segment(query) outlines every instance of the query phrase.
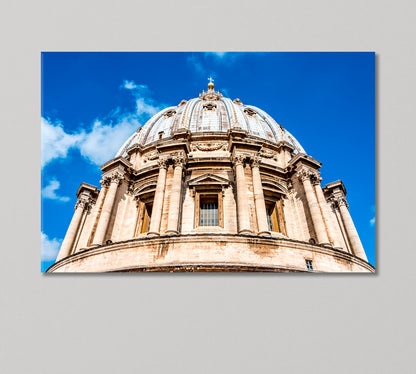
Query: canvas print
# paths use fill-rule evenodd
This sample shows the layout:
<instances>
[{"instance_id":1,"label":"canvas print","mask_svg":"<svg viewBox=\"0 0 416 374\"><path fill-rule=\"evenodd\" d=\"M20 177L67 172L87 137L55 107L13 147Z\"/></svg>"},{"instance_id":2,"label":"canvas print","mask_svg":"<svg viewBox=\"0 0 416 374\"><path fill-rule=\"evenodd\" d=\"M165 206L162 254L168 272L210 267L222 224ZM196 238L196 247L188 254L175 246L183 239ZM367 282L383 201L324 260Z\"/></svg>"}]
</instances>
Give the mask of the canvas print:
<instances>
[{"instance_id":1,"label":"canvas print","mask_svg":"<svg viewBox=\"0 0 416 374\"><path fill-rule=\"evenodd\" d=\"M130 53L43 52L42 57L42 227L41 270L48 273L77 272L214 272L375 273L375 54L371 52L268 52L144 52Z\"/></svg>"}]
</instances>

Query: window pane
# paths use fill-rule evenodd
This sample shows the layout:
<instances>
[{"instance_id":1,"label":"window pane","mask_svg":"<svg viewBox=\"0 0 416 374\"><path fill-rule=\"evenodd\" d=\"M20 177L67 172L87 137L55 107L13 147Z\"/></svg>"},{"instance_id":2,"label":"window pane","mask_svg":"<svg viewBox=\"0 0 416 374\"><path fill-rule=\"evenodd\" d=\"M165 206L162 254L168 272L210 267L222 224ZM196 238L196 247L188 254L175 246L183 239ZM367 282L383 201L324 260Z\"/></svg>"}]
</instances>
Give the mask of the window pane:
<instances>
[{"instance_id":1,"label":"window pane","mask_svg":"<svg viewBox=\"0 0 416 374\"><path fill-rule=\"evenodd\" d=\"M269 231L275 231L273 230L272 215L272 210L269 206L267 209L267 217L268 227Z\"/></svg>"},{"instance_id":2,"label":"window pane","mask_svg":"<svg viewBox=\"0 0 416 374\"><path fill-rule=\"evenodd\" d=\"M203 226L218 226L218 201L216 197L206 198L201 197L200 216L200 225Z\"/></svg>"}]
</instances>

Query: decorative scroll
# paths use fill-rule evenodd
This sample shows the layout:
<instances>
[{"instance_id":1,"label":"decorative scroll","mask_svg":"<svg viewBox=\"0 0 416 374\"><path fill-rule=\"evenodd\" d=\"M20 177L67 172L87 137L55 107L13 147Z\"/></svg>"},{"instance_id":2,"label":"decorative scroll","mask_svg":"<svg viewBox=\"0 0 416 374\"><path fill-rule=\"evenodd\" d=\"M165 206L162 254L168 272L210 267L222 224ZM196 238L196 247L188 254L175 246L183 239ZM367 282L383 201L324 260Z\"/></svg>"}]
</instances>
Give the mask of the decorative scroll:
<instances>
[{"instance_id":1,"label":"decorative scroll","mask_svg":"<svg viewBox=\"0 0 416 374\"><path fill-rule=\"evenodd\" d=\"M153 151L148 153L144 156L143 161L144 163L157 159L159 157L159 153L157 151Z\"/></svg>"},{"instance_id":2,"label":"decorative scroll","mask_svg":"<svg viewBox=\"0 0 416 374\"><path fill-rule=\"evenodd\" d=\"M318 172L317 171L303 166L303 167L298 170L297 177L302 181L306 180L307 179L311 180L312 183L314 183L318 180L319 180L318 184L319 183L321 178L320 177Z\"/></svg>"},{"instance_id":3,"label":"decorative scroll","mask_svg":"<svg viewBox=\"0 0 416 374\"><path fill-rule=\"evenodd\" d=\"M272 159L277 160L277 156L274 152L263 150L262 149L259 153L261 157L269 159Z\"/></svg>"},{"instance_id":4,"label":"decorative scroll","mask_svg":"<svg viewBox=\"0 0 416 374\"><path fill-rule=\"evenodd\" d=\"M198 151L206 152L222 150L222 151L226 151L227 149L227 143L197 143L191 145L191 149L193 152Z\"/></svg>"}]
</instances>

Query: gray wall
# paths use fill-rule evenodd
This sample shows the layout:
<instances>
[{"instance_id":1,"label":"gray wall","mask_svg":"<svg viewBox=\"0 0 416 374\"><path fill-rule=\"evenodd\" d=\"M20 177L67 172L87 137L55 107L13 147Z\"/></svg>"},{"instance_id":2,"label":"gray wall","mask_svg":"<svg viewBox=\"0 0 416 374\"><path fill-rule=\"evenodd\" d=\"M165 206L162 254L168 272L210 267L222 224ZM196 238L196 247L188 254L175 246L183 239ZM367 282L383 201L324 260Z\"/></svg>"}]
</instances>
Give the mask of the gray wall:
<instances>
[{"instance_id":1,"label":"gray wall","mask_svg":"<svg viewBox=\"0 0 416 374\"><path fill-rule=\"evenodd\" d=\"M2 140L2 223L0 315L0 372L5 373L254 373L270 372L287 373L415 373L412 357L415 351L414 296L416 253L413 241L414 221L411 208L415 206L413 167L409 165L414 135L415 59L414 36L414 1L210 1L199 4L195 1L158 2L154 1L125 1L121 2L73 0L64 2L40 1L2 2L0 8ZM89 276L48 276L40 274L40 52L54 50L323 50L336 51L375 50L377 54L377 116L378 172L377 219L378 239L376 276L338 275L329 276L184 274Z\"/></svg>"}]
</instances>

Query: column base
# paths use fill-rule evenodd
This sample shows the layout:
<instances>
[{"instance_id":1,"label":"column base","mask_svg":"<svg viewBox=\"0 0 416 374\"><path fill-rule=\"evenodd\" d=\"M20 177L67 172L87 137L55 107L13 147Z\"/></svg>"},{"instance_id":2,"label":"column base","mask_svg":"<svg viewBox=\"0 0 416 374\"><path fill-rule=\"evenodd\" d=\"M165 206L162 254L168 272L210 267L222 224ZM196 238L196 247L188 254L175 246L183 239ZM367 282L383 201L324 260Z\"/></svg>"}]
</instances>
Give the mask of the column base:
<instances>
[{"instance_id":1,"label":"column base","mask_svg":"<svg viewBox=\"0 0 416 374\"><path fill-rule=\"evenodd\" d=\"M179 235L179 232L175 230L170 230L166 231L167 236L168 235L172 235L170 236L175 235Z\"/></svg>"},{"instance_id":2,"label":"column base","mask_svg":"<svg viewBox=\"0 0 416 374\"><path fill-rule=\"evenodd\" d=\"M242 229L244 230L240 230L238 233L238 234L245 235L254 235L254 234L251 230L247 229Z\"/></svg>"},{"instance_id":3,"label":"column base","mask_svg":"<svg viewBox=\"0 0 416 374\"><path fill-rule=\"evenodd\" d=\"M147 236L160 236L160 233L158 232L149 232L148 231Z\"/></svg>"},{"instance_id":4,"label":"column base","mask_svg":"<svg viewBox=\"0 0 416 374\"><path fill-rule=\"evenodd\" d=\"M319 245L323 245L324 246L333 248L334 247L330 244L332 243L319 243Z\"/></svg>"},{"instance_id":5,"label":"column base","mask_svg":"<svg viewBox=\"0 0 416 374\"><path fill-rule=\"evenodd\" d=\"M271 235L270 231L261 231L260 233L259 231L257 235L267 237L271 237Z\"/></svg>"}]
</instances>

